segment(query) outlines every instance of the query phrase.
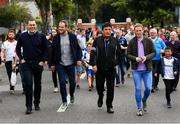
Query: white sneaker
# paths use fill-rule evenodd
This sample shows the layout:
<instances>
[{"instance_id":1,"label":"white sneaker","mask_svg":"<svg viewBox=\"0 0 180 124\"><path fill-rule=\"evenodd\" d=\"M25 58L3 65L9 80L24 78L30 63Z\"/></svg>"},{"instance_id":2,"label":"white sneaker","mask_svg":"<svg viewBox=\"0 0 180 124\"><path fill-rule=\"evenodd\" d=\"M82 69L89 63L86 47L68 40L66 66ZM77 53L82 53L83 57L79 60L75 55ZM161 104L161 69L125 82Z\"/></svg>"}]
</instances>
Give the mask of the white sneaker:
<instances>
[{"instance_id":1,"label":"white sneaker","mask_svg":"<svg viewBox=\"0 0 180 124\"><path fill-rule=\"evenodd\" d=\"M58 92L58 88L56 88L58 87L54 88L54 93L57 93Z\"/></svg>"},{"instance_id":2,"label":"white sneaker","mask_svg":"<svg viewBox=\"0 0 180 124\"><path fill-rule=\"evenodd\" d=\"M63 103L61 108L64 109L68 108L67 107L67 103L65 103L67 102Z\"/></svg>"},{"instance_id":3,"label":"white sneaker","mask_svg":"<svg viewBox=\"0 0 180 124\"><path fill-rule=\"evenodd\" d=\"M65 112L68 106L66 102L64 103L62 103L57 111L58 112Z\"/></svg>"},{"instance_id":4,"label":"white sneaker","mask_svg":"<svg viewBox=\"0 0 180 124\"><path fill-rule=\"evenodd\" d=\"M142 109L138 109L137 112L137 116L143 116L143 112Z\"/></svg>"}]
</instances>

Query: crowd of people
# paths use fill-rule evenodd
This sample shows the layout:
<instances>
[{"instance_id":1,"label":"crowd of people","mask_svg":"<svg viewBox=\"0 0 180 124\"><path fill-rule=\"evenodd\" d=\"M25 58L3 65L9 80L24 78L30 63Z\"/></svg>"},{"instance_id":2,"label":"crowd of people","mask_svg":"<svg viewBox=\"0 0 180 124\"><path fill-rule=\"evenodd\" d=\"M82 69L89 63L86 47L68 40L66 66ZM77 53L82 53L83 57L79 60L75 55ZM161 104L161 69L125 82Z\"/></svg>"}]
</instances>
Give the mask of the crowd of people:
<instances>
[{"instance_id":1,"label":"crowd of people","mask_svg":"<svg viewBox=\"0 0 180 124\"><path fill-rule=\"evenodd\" d=\"M1 50L1 61L5 63L5 64L10 86L10 93L14 94L15 87L11 85L11 73L18 66L22 82L23 92L25 94L26 102L26 114L31 114L33 103L36 111L40 111L41 85L41 80L44 65L48 65L49 69L52 73L52 79L54 87L53 93L60 92L62 100L62 109L66 109L68 105L67 103L67 91L70 94L70 101L73 105L75 98L74 93L76 88L81 90L81 75L86 73L87 79L87 89L90 93L96 86L98 97L97 104L98 108L103 106L104 91L107 91L106 100L107 113L114 113L113 107L114 89L115 87L119 87L126 84L126 75L129 76L132 71L132 78L134 82L135 98L137 105L137 115L142 116L147 110L147 101L151 93L154 93L158 91L158 83L161 74L165 85L165 94L168 108L172 107L170 94L177 89L179 78L180 40L179 42L180 32L179 28L168 29L160 28L148 28L139 23L132 25L127 29L126 27L114 27L109 23L104 23L101 29L81 29L77 28L71 31L68 27L68 22L63 20L59 22L58 27L53 27L51 31L46 35L43 34L37 31L37 26L35 20L29 20L27 28L28 30L22 33L20 32L16 35L14 31L10 30L7 34L7 40L2 43ZM142 97L141 90L142 90L141 85L143 79L145 89L144 94ZM69 91L66 90L66 85L69 84Z\"/></svg>"}]
</instances>

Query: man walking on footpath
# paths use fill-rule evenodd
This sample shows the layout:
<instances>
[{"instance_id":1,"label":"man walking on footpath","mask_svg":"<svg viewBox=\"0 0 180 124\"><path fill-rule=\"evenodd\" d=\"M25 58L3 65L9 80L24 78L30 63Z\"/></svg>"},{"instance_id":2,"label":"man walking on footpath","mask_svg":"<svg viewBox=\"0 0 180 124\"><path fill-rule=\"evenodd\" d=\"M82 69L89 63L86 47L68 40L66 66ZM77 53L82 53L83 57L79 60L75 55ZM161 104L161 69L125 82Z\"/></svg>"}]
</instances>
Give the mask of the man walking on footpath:
<instances>
[{"instance_id":1,"label":"man walking on footpath","mask_svg":"<svg viewBox=\"0 0 180 124\"><path fill-rule=\"evenodd\" d=\"M105 23L102 27L103 32L103 36L101 36L95 39L95 40L93 43L93 45L90 56L90 66L91 64L94 71L95 73L96 71L96 87L99 98L97 103L98 107L102 107L103 103L103 99L104 93L103 95L104 89L104 85L106 79L107 91L107 96L106 100L107 112L110 113L114 113L112 102L113 102L114 94L114 84L116 71L115 68L118 63L118 59L121 57L119 57L122 52L120 48L120 46L116 38L115 38L111 36L112 26L110 23Z\"/></svg>"},{"instance_id":2,"label":"man walking on footpath","mask_svg":"<svg viewBox=\"0 0 180 124\"><path fill-rule=\"evenodd\" d=\"M36 22L33 20L29 20L28 23L28 31L25 32L20 35L22 36L19 37L16 49L17 56L19 57L22 71L23 72L22 74L23 78L22 79L24 83L25 87L26 105L27 111L26 109L26 114L31 114L32 112L32 105L33 93L34 95L34 103L35 109L36 111L40 110L39 103L40 105L41 89L41 80L43 69L43 64L46 63L47 63L48 57L48 53L47 48L48 50L47 40L45 36L37 31L36 30L36 26L37 28ZM33 88L33 84L34 86L34 91ZM33 83L34 81L34 85Z\"/></svg>"},{"instance_id":3,"label":"man walking on footpath","mask_svg":"<svg viewBox=\"0 0 180 124\"><path fill-rule=\"evenodd\" d=\"M66 77L68 77L70 86L70 102L73 103L74 103L74 94L76 85L75 78L75 66L77 65L81 66L82 51L78 43L78 41L75 35L71 33L68 32L68 23L65 21L63 20L59 22L59 33L53 38L52 51L52 64L51 69L53 70L56 68L58 74L60 87L60 91L62 99L63 104L62 105L62 109L64 109L64 111L67 107L67 100L66 81Z\"/></svg>"},{"instance_id":4,"label":"man walking on footpath","mask_svg":"<svg viewBox=\"0 0 180 124\"><path fill-rule=\"evenodd\" d=\"M15 39L15 34L13 30L10 30L9 32L8 30L7 39L6 41L2 43L1 55L1 59L3 63L4 61L6 69L9 81L9 83L11 79L11 75L13 68L12 69L13 65L13 61L14 53L16 47L17 41ZM11 82L10 85L10 93L13 94L14 92L14 86L11 85Z\"/></svg>"},{"instance_id":5,"label":"man walking on footpath","mask_svg":"<svg viewBox=\"0 0 180 124\"><path fill-rule=\"evenodd\" d=\"M143 37L143 25L138 23L138 24L135 25L135 32L136 36L131 40L130 39L129 45L127 51L127 55L128 57L131 61L132 68L132 72L135 88L135 96L138 110L137 113L138 116L142 116L143 115L143 111L144 110L145 113L147 110L147 105L146 103L149 96L151 92L152 86L152 65L151 60L154 56L156 52L155 53L155 48L152 41L148 38ZM142 99L141 90L141 80L145 81L144 82L145 89L143 98ZM143 109L142 111L142 105L141 105L143 102Z\"/></svg>"}]
</instances>

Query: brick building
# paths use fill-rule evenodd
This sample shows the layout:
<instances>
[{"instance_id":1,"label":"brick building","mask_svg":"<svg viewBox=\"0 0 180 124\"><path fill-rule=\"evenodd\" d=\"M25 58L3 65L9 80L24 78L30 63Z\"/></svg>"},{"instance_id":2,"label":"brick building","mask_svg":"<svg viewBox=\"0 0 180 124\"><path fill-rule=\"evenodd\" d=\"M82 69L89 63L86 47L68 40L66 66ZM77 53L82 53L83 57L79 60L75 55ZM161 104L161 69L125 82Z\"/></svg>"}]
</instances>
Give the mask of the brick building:
<instances>
[{"instance_id":1,"label":"brick building","mask_svg":"<svg viewBox=\"0 0 180 124\"><path fill-rule=\"evenodd\" d=\"M0 7L5 5L9 4L9 0L0 0Z\"/></svg>"}]
</instances>

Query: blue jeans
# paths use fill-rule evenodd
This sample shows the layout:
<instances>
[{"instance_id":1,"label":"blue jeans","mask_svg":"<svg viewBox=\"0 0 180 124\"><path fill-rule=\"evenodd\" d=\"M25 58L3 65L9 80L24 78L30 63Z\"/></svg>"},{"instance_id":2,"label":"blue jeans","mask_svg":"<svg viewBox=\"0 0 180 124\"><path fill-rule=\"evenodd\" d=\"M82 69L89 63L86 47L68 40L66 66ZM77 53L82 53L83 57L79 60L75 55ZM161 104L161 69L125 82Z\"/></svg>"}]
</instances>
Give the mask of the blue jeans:
<instances>
[{"instance_id":1,"label":"blue jeans","mask_svg":"<svg viewBox=\"0 0 180 124\"><path fill-rule=\"evenodd\" d=\"M126 69L126 65L124 64L120 64L116 66L116 84L121 83L119 82L124 82L125 80L124 75L125 77Z\"/></svg>"},{"instance_id":2,"label":"blue jeans","mask_svg":"<svg viewBox=\"0 0 180 124\"><path fill-rule=\"evenodd\" d=\"M138 109L141 109L142 107L141 103L142 103L142 98L144 100L143 101L146 101L149 96L151 92L152 86L152 72L150 71L139 71L133 70L133 72L132 72L135 88L135 96ZM142 97L141 92L141 83L142 79L144 82L144 88L145 86L144 94L143 98Z\"/></svg>"},{"instance_id":3,"label":"blue jeans","mask_svg":"<svg viewBox=\"0 0 180 124\"><path fill-rule=\"evenodd\" d=\"M58 74L60 87L60 91L62 99L63 104L65 102L67 102L67 96L66 85L66 81L67 77L68 77L70 85L70 96L72 97L74 95L76 83L75 80L75 66L73 65L68 66L64 66L60 64L58 64L57 63L56 68Z\"/></svg>"}]
</instances>

